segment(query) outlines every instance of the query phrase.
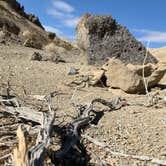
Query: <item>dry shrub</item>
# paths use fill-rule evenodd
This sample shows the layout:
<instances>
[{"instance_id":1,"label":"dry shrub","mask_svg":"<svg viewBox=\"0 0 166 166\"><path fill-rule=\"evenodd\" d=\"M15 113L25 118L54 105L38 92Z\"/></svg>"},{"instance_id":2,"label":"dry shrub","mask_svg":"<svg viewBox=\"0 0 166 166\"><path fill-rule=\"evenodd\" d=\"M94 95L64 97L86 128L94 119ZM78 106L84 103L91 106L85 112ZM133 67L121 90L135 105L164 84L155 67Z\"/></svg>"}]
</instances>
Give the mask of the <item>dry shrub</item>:
<instances>
[{"instance_id":1,"label":"dry shrub","mask_svg":"<svg viewBox=\"0 0 166 166\"><path fill-rule=\"evenodd\" d=\"M23 45L27 47L30 47L38 49L42 49L42 44L41 39L40 41L36 33L32 32L28 30L27 30L25 31L24 31L22 35L23 35L24 41Z\"/></svg>"},{"instance_id":2,"label":"dry shrub","mask_svg":"<svg viewBox=\"0 0 166 166\"><path fill-rule=\"evenodd\" d=\"M73 47L70 41L65 41L64 39L56 37L56 40L55 38L54 42L57 46L62 47L69 51L73 49Z\"/></svg>"},{"instance_id":3,"label":"dry shrub","mask_svg":"<svg viewBox=\"0 0 166 166\"><path fill-rule=\"evenodd\" d=\"M66 49L62 47L58 47L55 43L51 42L53 43L49 43L49 44L45 46L45 51L48 53L53 54L58 53L62 53L66 52Z\"/></svg>"},{"instance_id":4,"label":"dry shrub","mask_svg":"<svg viewBox=\"0 0 166 166\"><path fill-rule=\"evenodd\" d=\"M0 39L6 38L5 37L5 32L1 31L0 32Z\"/></svg>"},{"instance_id":5,"label":"dry shrub","mask_svg":"<svg viewBox=\"0 0 166 166\"><path fill-rule=\"evenodd\" d=\"M28 30L27 30L22 33L24 34L22 34L25 39L27 39L34 40L36 37L35 33L31 32Z\"/></svg>"}]
</instances>

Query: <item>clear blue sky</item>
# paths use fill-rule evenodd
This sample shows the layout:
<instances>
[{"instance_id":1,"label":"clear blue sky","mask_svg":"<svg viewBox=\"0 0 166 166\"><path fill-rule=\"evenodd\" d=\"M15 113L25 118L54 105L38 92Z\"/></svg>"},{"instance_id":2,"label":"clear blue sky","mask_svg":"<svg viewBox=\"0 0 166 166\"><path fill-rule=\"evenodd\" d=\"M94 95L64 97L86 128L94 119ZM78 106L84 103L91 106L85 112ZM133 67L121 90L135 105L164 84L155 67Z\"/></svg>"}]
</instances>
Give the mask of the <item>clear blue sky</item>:
<instances>
[{"instance_id":1,"label":"clear blue sky","mask_svg":"<svg viewBox=\"0 0 166 166\"><path fill-rule=\"evenodd\" d=\"M75 27L78 21L83 14L83 13L87 12L91 14L110 14L122 25L126 26L134 36L144 44L146 44L149 39L151 42L150 47L156 47L165 46L166 44L166 0L18 0L25 8L26 12L33 13L39 17L41 22L47 30L55 31L58 35L73 39L75 38Z\"/></svg>"}]
</instances>

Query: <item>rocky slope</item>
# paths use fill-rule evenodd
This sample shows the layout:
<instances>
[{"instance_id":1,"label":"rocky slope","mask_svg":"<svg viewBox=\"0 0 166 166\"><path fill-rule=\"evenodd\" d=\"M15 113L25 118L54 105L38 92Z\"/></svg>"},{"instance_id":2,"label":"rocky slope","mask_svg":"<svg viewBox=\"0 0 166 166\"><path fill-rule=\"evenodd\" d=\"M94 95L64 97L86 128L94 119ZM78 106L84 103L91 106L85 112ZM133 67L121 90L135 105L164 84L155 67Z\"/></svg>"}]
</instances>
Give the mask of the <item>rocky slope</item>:
<instances>
[{"instance_id":1,"label":"rocky slope","mask_svg":"<svg viewBox=\"0 0 166 166\"><path fill-rule=\"evenodd\" d=\"M0 0L0 42L5 44L6 43L12 43L21 44L25 46L32 47L39 49L41 49L45 47L48 43L53 42L57 47L61 47L70 51L73 47L70 43L61 39L53 33L49 33L45 31L41 24L39 20L39 18L32 14L26 14L24 10L24 7L19 4L16 0Z\"/></svg>"},{"instance_id":2,"label":"rocky slope","mask_svg":"<svg viewBox=\"0 0 166 166\"><path fill-rule=\"evenodd\" d=\"M35 33L36 37L44 43L46 42L47 34L45 30L43 29L39 20L37 17L33 16L34 20L35 21L33 21L29 19L30 15L29 15L24 12L24 8L15 0L1 0L0 3L0 29L5 33L6 37L10 38L11 41L21 42L23 38L22 37L23 32L27 30L31 32Z\"/></svg>"}]
</instances>

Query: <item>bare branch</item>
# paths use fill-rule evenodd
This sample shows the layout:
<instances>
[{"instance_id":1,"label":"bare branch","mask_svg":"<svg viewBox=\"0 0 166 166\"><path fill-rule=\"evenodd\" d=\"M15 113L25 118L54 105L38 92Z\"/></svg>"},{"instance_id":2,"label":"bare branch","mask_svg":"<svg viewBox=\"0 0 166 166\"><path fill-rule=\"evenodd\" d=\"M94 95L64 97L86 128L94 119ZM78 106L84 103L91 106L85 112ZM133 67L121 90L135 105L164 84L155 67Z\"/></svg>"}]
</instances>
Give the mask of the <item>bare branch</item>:
<instances>
[{"instance_id":1,"label":"bare branch","mask_svg":"<svg viewBox=\"0 0 166 166\"><path fill-rule=\"evenodd\" d=\"M145 88L145 91L147 95L149 94L148 89L148 84L146 79L145 78L145 68L144 68L148 54L149 44L150 46L150 41L148 41L146 50L146 54L143 62L143 67L142 74Z\"/></svg>"},{"instance_id":2,"label":"bare branch","mask_svg":"<svg viewBox=\"0 0 166 166\"><path fill-rule=\"evenodd\" d=\"M25 119L31 121L41 124L43 123L41 121L42 117L42 113L34 110L30 108L26 107L15 107L7 106L5 107L0 107L1 110L5 112L9 113L13 115L16 115L17 117Z\"/></svg>"},{"instance_id":3,"label":"bare branch","mask_svg":"<svg viewBox=\"0 0 166 166\"><path fill-rule=\"evenodd\" d=\"M0 158L1 161L12 156L12 153L8 153L10 154L7 154L1 157Z\"/></svg>"}]
</instances>

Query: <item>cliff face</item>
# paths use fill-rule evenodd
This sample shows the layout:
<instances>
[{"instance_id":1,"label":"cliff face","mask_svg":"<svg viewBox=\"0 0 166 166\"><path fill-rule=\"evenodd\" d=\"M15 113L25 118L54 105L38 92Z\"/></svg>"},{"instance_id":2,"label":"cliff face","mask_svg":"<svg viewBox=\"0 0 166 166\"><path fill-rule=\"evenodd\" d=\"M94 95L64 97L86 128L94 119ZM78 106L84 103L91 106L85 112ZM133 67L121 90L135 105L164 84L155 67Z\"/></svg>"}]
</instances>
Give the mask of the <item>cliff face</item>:
<instances>
[{"instance_id":1,"label":"cliff face","mask_svg":"<svg viewBox=\"0 0 166 166\"><path fill-rule=\"evenodd\" d=\"M77 27L77 42L79 47L82 48L87 51L88 59L89 64L103 64L106 60L107 62L108 58L115 57L121 60L126 64L130 63L133 64L142 64L146 53L146 49L140 42L136 40L132 34L128 31L126 27L122 26L115 21L117 20L113 19L110 15L102 15L104 16L96 15L92 15L85 14L79 23ZM151 62L151 63L155 63L158 61L149 53L148 52L148 57L146 63Z\"/></svg>"}]
</instances>

